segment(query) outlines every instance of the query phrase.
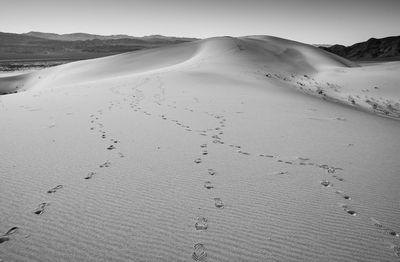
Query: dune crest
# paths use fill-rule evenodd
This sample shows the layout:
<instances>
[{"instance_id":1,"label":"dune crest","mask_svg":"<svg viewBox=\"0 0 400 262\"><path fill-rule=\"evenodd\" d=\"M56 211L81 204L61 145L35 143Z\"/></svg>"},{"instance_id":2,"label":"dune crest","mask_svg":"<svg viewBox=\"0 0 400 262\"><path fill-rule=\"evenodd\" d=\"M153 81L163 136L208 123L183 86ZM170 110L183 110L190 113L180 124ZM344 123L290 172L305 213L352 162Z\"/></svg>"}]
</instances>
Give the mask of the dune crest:
<instances>
[{"instance_id":1,"label":"dune crest","mask_svg":"<svg viewBox=\"0 0 400 262\"><path fill-rule=\"evenodd\" d=\"M28 74L0 78L0 94L6 94L19 92L31 89L52 88L99 81L109 79L130 77L164 71L175 71L208 72L230 78L236 76L236 70L254 71L274 78L282 85L296 88L307 93L322 97L326 99L395 118L400 117L399 92L386 94L386 87L378 92L375 87L375 95L365 89L374 88L373 84L365 83L365 76L372 82L380 80L370 78L371 74L381 78L397 78L393 70L386 70L385 65L362 69L355 63L310 45L271 36L247 36L238 38L228 37L218 37L166 47L127 53L108 57L76 62L55 67ZM393 91L393 82L389 82L389 89ZM361 83L371 85L360 89ZM394 62L395 67L400 68L399 64Z\"/></svg>"},{"instance_id":2,"label":"dune crest","mask_svg":"<svg viewBox=\"0 0 400 262\"><path fill-rule=\"evenodd\" d=\"M227 65L235 59L247 65L260 66L261 64L273 67L278 71L318 72L319 68L337 66L353 66L355 64L314 47L296 42L274 37L249 36L240 38L226 37L217 37L193 42L141 51L131 52L113 56L76 62L51 68L27 75L5 78L1 79L1 89L3 93L20 83L17 90L25 90L33 87L37 88L48 85L67 85L91 81L97 81L101 79L119 77L127 77L137 74L147 73L177 66L200 63L204 60L209 60Z\"/></svg>"}]
</instances>

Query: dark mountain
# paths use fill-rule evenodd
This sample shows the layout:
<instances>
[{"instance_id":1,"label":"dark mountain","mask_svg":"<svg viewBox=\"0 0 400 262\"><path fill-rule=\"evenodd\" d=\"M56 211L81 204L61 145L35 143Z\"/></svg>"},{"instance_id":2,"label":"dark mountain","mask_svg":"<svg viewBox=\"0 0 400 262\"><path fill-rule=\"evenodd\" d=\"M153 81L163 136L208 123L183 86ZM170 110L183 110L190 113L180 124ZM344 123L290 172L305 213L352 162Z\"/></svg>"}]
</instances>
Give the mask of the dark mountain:
<instances>
[{"instance_id":1,"label":"dark mountain","mask_svg":"<svg viewBox=\"0 0 400 262\"><path fill-rule=\"evenodd\" d=\"M380 39L372 38L365 42L358 43L348 47L341 45L334 45L330 47L324 47L320 46L320 48L351 60L366 61L389 61L400 60L400 36L394 36L390 37L382 38Z\"/></svg>"},{"instance_id":2,"label":"dark mountain","mask_svg":"<svg viewBox=\"0 0 400 262\"><path fill-rule=\"evenodd\" d=\"M75 60L92 58L106 56L126 52L169 45L197 40L192 38L167 37L161 36L133 37L123 35L107 36L99 36L81 33L65 35L60 35L48 33L31 32L26 34L0 33L0 60L56 60L60 59Z\"/></svg>"}]
</instances>

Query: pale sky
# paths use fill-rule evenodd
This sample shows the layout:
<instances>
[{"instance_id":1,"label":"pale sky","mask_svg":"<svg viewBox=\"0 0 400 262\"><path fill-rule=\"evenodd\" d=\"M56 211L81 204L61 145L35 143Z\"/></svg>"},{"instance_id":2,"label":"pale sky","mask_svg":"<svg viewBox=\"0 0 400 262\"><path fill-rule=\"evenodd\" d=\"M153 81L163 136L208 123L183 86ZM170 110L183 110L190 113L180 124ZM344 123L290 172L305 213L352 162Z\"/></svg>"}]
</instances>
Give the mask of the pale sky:
<instances>
[{"instance_id":1,"label":"pale sky","mask_svg":"<svg viewBox=\"0 0 400 262\"><path fill-rule=\"evenodd\" d=\"M388 36L400 35L400 0L111 0L71 0L67 1L55 0L0 0L0 32L24 33L30 31L36 31L58 33L68 33L81 32L104 35L119 34L125 34L139 36L158 34L170 36L182 36L204 38L216 36L272 35L312 44L332 44L336 43L348 45L366 40L372 37L380 38Z\"/></svg>"}]
</instances>

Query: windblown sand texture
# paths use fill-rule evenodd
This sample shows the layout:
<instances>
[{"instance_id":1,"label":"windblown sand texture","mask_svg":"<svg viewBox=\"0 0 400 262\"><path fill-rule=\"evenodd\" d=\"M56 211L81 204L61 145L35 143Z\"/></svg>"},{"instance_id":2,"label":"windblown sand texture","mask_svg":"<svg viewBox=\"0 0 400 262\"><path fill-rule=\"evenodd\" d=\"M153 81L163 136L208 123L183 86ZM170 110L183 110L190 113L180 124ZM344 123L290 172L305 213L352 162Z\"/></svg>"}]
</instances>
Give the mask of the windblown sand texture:
<instances>
[{"instance_id":1,"label":"windblown sand texture","mask_svg":"<svg viewBox=\"0 0 400 262\"><path fill-rule=\"evenodd\" d=\"M0 111L0 260L5 261L290 261L400 261L400 256L400 138L399 106L400 100L400 62L361 66L308 45L268 36L250 36L238 38L223 37L66 64L27 74L0 78Z\"/></svg>"}]
</instances>

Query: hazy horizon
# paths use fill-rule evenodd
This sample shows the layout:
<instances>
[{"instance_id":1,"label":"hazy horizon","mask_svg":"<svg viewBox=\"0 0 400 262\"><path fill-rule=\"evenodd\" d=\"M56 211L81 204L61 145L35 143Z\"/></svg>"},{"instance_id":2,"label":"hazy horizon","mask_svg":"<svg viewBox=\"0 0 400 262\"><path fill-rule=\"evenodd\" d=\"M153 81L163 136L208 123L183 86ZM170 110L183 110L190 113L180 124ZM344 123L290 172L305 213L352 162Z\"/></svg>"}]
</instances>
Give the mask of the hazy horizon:
<instances>
[{"instance_id":1,"label":"hazy horizon","mask_svg":"<svg viewBox=\"0 0 400 262\"><path fill-rule=\"evenodd\" d=\"M251 0L247 1L237 0L228 1L218 0L195 1L191 0L177 0L165 1L157 0L145 1L135 0L131 1L121 0L110 2L103 0L96 1L92 0L81 1L77 3L45 0L36 1L18 0L2 5L0 12L0 31L14 33L26 33L30 31L36 31L62 34L79 32L102 35L110 35L125 34L133 36L158 35L204 38L219 36L271 35L312 44L340 44L349 45L366 40L372 37L379 38L400 34L396 25L400 24L400 0L382 0L378 2L370 0L356 0L349 2L342 0L330 1L300 0L267 1Z\"/></svg>"}]
</instances>

